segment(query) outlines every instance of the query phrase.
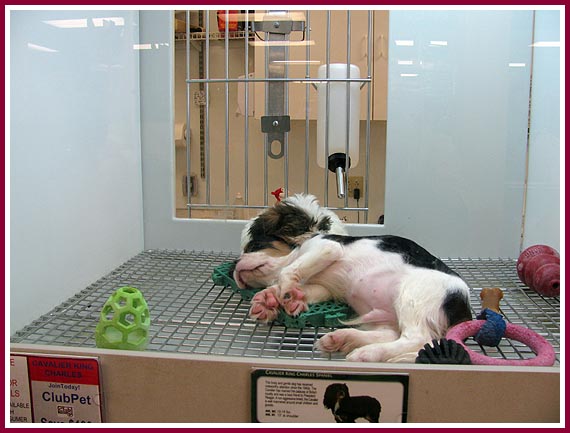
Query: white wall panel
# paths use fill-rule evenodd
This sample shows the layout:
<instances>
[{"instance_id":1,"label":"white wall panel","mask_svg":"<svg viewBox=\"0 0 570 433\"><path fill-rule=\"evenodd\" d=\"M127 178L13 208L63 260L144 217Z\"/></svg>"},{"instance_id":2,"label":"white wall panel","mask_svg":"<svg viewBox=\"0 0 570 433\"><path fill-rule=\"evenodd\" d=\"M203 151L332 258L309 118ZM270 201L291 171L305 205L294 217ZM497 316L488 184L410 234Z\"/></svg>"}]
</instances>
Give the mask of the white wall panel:
<instances>
[{"instance_id":1,"label":"white wall panel","mask_svg":"<svg viewBox=\"0 0 570 433\"><path fill-rule=\"evenodd\" d=\"M524 240L523 248L536 244L546 244L560 250L560 167L561 163L560 130L560 11L537 11L535 22L535 45L533 59L531 119L530 130L528 187Z\"/></svg>"},{"instance_id":2,"label":"white wall panel","mask_svg":"<svg viewBox=\"0 0 570 433\"><path fill-rule=\"evenodd\" d=\"M521 231L527 125L532 32L532 11L393 11L390 15L390 43L387 146L386 211L386 230L416 239L437 255L475 257L517 257Z\"/></svg>"},{"instance_id":3,"label":"white wall panel","mask_svg":"<svg viewBox=\"0 0 570 433\"><path fill-rule=\"evenodd\" d=\"M132 47L138 43L138 11L11 11L10 18L10 313L12 331L38 317L143 249L139 101L139 52Z\"/></svg>"}]
</instances>

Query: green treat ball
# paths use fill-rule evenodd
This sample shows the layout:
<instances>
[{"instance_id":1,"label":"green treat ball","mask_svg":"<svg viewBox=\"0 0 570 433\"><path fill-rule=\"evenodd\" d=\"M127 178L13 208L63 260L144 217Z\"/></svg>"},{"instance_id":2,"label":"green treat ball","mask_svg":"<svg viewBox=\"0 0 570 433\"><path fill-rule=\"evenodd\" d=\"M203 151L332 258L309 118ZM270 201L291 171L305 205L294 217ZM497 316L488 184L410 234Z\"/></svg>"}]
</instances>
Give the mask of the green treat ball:
<instances>
[{"instance_id":1,"label":"green treat ball","mask_svg":"<svg viewBox=\"0 0 570 433\"><path fill-rule=\"evenodd\" d=\"M135 350L144 350L148 342L148 333L150 325L150 316L147 303L142 294L137 288L127 286L117 289L110 297L104 305L100 314L100 318L95 330L95 334L96 346L100 348Z\"/></svg>"}]
</instances>

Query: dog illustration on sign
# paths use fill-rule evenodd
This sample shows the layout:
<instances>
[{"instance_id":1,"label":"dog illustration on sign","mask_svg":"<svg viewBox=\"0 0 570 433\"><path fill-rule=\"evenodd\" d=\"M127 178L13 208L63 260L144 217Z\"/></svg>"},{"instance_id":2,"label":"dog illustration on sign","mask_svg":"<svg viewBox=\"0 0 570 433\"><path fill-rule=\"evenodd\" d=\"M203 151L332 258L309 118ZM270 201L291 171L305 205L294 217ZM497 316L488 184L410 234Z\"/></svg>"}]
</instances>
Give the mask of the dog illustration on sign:
<instances>
[{"instance_id":1,"label":"dog illustration on sign","mask_svg":"<svg viewBox=\"0 0 570 433\"><path fill-rule=\"evenodd\" d=\"M378 423L381 410L381 404L377 399L369 396L360 396L350 397L348 385L340 383L335 383L328 386L325 391L324 396L323 403L326 408L330 409L337 423L354 423L359 418L364 418L370 422Z\"/></svg>"}]
</instances>

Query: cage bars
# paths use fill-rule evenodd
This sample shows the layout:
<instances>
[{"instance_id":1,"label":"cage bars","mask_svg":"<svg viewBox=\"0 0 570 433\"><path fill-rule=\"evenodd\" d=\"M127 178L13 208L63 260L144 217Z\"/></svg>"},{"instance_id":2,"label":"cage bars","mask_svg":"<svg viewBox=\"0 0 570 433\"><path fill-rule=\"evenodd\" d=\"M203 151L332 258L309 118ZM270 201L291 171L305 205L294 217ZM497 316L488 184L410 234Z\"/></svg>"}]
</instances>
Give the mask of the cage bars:
<instances>
[{"instance_id":1,"label":"cage bars","mask_svg":"<svg viewBox=\"0 0 570 433\"><path fill-rule=\"evenodd\" d=\"M219 36L224 38L224 77L211 77L210 62L212 33L210 29L210 10L203 11L205 32L201 35L195 37L190 32L190 13L186 14L186 121L189 132L191 123L190 85L196 84L204 87L203 118L204 153L203 160L203 174L206 189L204 203L192 199L191 188L191 173L192 163L189 133L186 142L186 177L188 218L192 216L191 210L196 208L209 209L261 209L269 207L269 192L268 179L270 170L267 155L271 143L265 143L265 155L263 159L263 199L261 205L252 204L250 185L250 136L251 130L248 117L250 104L249 91L251 84L264 83L266 88L271 83L280 82L285 88L285 97L284 112L289 111L288 88L290 83L305 84L304 182L302 188L305 193L316 193L309 188L310 170L310 93L316 82L326 82L327 90L327 112L330 112L330 83L339 82L346 82L349 105L350 103L350 84L356 82L360 83L360 88L367 87L366 133L365 142L366 150L364 200L364 206L349 206L349 197L346 193L341 206L329 206L329 176L328 169L324 168L322 204L330 209L359 213L363 211L367 221L369 200L370 136L372 71L371 67L373 18L372 11L368 11L367 50L368 65L366 78L351 78L347 72L347 78L339 79L331 78L327 67L327 76L324 80L311 77L309 66L311 61L311 47L308 43L305 50L306 64L304 77L292 78L288 77L288 66L285 66L285 78L269 78L269 63L265 62L265 77L250 77L249 62L250 49L249 44L251 33L249 29L251 21L248 10L243 15L244 31L230 33L228 24ZM239 205L230 202L230 187L232 183L232 160L230 155L229 84L244 83L245 90L244 97L245 115L243 140L244 174L244 205ZM212 201L212 153L210 128L211 124L210 103L210 84L222 83L225 89L224 102L225 106L224 177L224 197L221 203ZM244 78L230 76L229 61L229 41L239 35L243 34L244 46ZM193 59L191 55L190 42L202 38L204 46L199 57L200 67L204 69L204 76L192 77L191 68ZM289 135L285 134L284 142L283 183L285 191L289 193L290 169ZM351 58L351 40L352 26L351 11L346 11L346 63L350 66ZM326 20L326 64L331 65L331 11L328 10ZM311 34L311 11L307 10L303 39L310 40ZM348 178L350 171L347 160L345 168L345 191L348 191ZM224 10L224 18L229 21L229 10ZM328 155L328 137L325 137L326 154ZM268 57L268 44L265 48L266 60ZM267 99L264 105L267 113L268 104ZM324 133L328 135L328 125Z\"/></svg>"}]
</instances>

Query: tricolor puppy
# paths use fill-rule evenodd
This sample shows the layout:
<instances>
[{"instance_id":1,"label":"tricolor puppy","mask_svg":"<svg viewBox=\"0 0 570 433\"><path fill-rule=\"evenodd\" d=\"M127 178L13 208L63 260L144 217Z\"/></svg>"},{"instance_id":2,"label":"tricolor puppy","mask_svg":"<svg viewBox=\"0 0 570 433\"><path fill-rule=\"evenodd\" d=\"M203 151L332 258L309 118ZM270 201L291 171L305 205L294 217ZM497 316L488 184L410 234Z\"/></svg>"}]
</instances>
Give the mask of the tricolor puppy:
<instances>
[{"instance_id":1,"label":"tricolor puppy","mask_svg":"<svg viewBox=\"0 0 570 433\"><path fill-rule=\"evenodd\" d=\"M411 240L395 236L356 237L332 234L315 234L311 232L307 236L297 234L291 238L296 242L268 237L258 242L254 237L248 241L264 248L246 248L236 264L234 279L240 288L265 288L253 297L249 317L264 322L274 321L280 308L293 317L308 309L308 305L333 299L347 303L359 316L348 325L360 325L359 329L343 328L324 335L316 344L321 351L347 353L347 359L353 361L414 362L417 352L427 343L443 337L450 326L472 318L469 302L469 287L459 276L442 262Z\"/></svg>"},{"instance_id":2,"label":"tricolor puppy","mask_svg":"<svg viewBox=\"0 0 570 433\"><path fill-rule=\"evenodd\" d=\"M337 423L353 423L360 418L364 418L370 422L378 423L381 410L381 404L377 399L369 396L358 396L354 397L350 396L347 384L335 383L327 387L324 394L323 403L326 408L330 409Z\"/></svg>"}]
</instances>

